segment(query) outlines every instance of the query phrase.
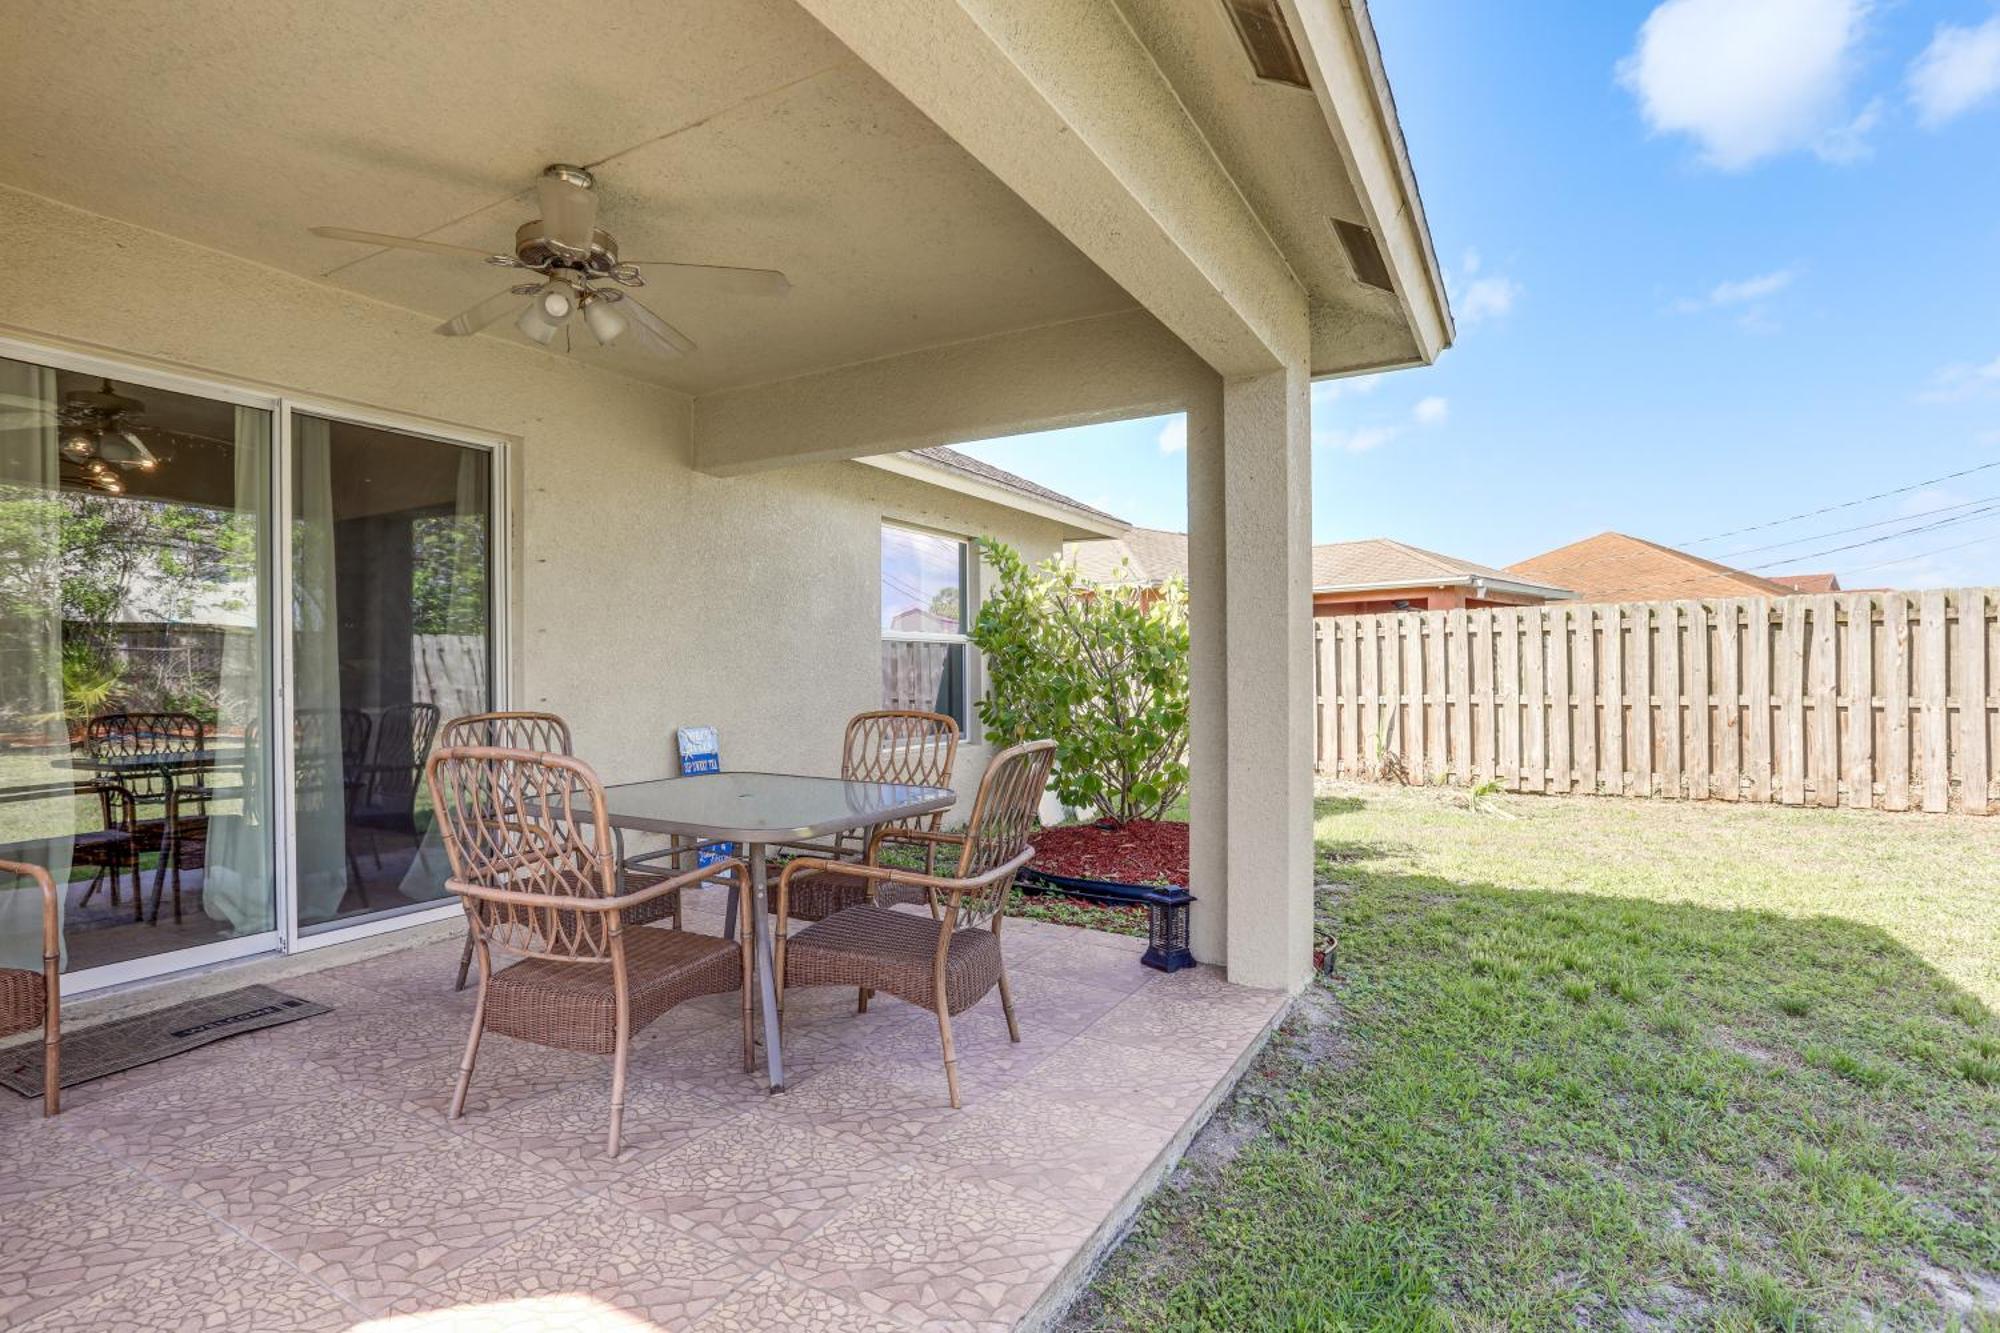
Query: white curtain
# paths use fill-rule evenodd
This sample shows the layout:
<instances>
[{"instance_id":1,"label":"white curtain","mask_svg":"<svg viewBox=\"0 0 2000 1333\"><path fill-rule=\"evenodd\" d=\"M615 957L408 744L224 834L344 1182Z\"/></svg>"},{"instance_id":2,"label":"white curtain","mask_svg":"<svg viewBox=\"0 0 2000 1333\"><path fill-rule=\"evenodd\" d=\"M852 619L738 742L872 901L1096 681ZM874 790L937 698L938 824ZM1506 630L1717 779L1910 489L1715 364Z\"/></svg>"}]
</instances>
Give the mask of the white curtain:
<instances>
[{"instance_id":1,"label":"white curtain","mask_svg":"<svg viewBox=\"0 0 2000 1333\"><path fill-rule=\"evenodd\" d=\"M228 922L237 933L257 933L274 928L268 760L273 751L265 709L270 680L267 615L262 599L269 577L270 523L266 520L267 468L271 453L272 415L268 411L238 406L235 411L235 522L253 526L252 567L236 572L240 583L249 585L256 614L252 627L228 630L223 646L217 705L219 732L243 729L240 813L228 813L226 801L211 815L204 873L203 909L210 918Z\"/></svg>"},{"instance_id":2,"label":"white curtain","mask_svg":"<svg viewBox=\"0 0 2000 1333\"><path fill-rule=\"evenodd\" d=\"M20 786L58 786L72 775L59 766L69 751L62 669L62 619L60 557L62 520L56 374L52 369L0 357L0 726L21 736L27 743L14 751ZM62 793L35 800L6 801L0 789L0 855L44 865L60 887L67 884L80 802ZM27 881L0 875L0 967L41 969L42 900ZM0 787L18 785L11 775Z\"/></svg>"},{"instance_id":3,"label":"white curtain","mask_svg":"<svg viewBox=\"0 0 2000 1333\"><path fill-rule=\"evenodd\" d=\"M299 921L308 924L333 920L347 891L346 773L341 743L341 701L331 427L325 419L294 415L295 503L293 534L293 644L294 708L326 722L297 729L295 803Z\"/></svg>"}]
</instances>

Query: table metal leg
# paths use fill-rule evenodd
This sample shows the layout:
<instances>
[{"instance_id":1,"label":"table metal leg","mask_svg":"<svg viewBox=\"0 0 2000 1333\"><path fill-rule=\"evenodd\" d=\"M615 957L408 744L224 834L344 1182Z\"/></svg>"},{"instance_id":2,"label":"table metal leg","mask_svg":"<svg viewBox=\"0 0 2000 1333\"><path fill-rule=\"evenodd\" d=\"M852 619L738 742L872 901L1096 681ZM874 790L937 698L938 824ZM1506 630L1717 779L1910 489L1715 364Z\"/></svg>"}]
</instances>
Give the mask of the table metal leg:
<instances>
[{"instance_id":1,"label":"table metal leg","mask_svg":"<svg viewBox=\"0 0 2000 1333\"><path fill-rule=\"evenodd\" d=\"M752 886L752 921L744 924L752 932L757 968L770 1090L774 1094L783 1090L784 1079L773 961L774 948L767 899L766 847L762 844L752 843L747 848Z\"/></svg>"}]
</instances>

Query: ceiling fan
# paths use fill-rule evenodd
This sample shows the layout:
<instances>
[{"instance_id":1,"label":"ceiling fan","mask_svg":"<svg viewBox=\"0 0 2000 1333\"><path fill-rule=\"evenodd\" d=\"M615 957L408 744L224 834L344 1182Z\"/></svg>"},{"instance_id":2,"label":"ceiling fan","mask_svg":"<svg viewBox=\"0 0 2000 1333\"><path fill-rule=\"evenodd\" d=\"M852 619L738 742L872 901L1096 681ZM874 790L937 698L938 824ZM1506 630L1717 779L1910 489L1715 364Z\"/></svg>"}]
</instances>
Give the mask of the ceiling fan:
<instances>
[{"instance_id":1,"label":"ceiling fan","mask_svg":"<svg viewBox=\"0 0 2000 1333\"><path fill-rule=\"evenodd\" d=\"M60 454L62 463L79 472L82 481L109 494L122 494L126 487L113 467L153 472L160 461L138 432L151 429L139 419L145 408L143 401L117 393L107 378L95 390L79 389L66 393L55 417L61 434Z\"/></svg>"},{"instance_id":2,"label":"ceiling fan","mask_svg":"<svg viewBox=\"0 0 2000 1333\"><path fill-rule=\"evenodd\" d=\"M496 254L471 247L329 226L309 229L320 237L457 257L475 257L493 266L536 273L538 279L510 286L439 325L436 332L457 338L477 333L508 313L517 311L515 325L525 336L547 347L562 332L567 350L573 322L580 322L599 345L610 345L631 329L646 350L666 357L694 352L695 343L625 291L646 284L641 270L670 270L677 276L729 295L778 296L789 290L789 280L777 270L668 261L622 261L614 236L595 225L598 203L593 175L582 167L554 163L535 182L541 215L518 227L512 254Z\"/></svg>"}]
</instances>

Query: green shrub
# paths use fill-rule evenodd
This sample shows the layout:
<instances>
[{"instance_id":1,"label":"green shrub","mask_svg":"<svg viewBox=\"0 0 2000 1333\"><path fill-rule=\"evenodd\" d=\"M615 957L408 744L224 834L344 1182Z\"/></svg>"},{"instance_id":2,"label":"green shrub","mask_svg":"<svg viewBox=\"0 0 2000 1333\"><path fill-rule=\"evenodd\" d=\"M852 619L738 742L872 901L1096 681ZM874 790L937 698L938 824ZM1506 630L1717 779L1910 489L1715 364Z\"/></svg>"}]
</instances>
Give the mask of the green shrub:
<instances>
[{"instance_id":1,"label":"green shrub","mask_svg":"<svg viewBox=\"0 0 2000 1333\"><path fill-rule=\"evenodd\" d=\"M971 637L984 656L989 688L978 709L988 735L998 746L1048 736L1058 745L1052 788L1066 807L1096 809L1115 819L1160 818L1184 791L1188 779L1189 693L1187 594L1178 579L1155 589L1093 587L1057 558L1032 567L1008 546L985 538L980 549L999 577L983 597Z\"/></svg>"}]
</instances>

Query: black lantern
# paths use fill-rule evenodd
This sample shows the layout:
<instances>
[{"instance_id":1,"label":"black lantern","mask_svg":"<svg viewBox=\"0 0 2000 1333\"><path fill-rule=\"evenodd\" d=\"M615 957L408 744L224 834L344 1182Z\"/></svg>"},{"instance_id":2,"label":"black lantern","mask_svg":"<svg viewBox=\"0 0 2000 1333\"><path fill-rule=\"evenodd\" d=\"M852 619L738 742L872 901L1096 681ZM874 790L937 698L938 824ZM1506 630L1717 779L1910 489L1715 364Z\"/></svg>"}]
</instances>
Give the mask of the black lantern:
<instances>
[{"instance_id":1,"label":"black lantern","mask_svg":"<svg viewBox=\"0 0 2000 1333\"><path fill-rule=\"evenodd\" d=\"M1144 965L1169 973L1196 965L1189 944L1190 906L1196 899L1185 889L1175 885L1144 890L1140 898L1148 910L1148 947L1141 960Z\"/></svg>"}]
</instances>

